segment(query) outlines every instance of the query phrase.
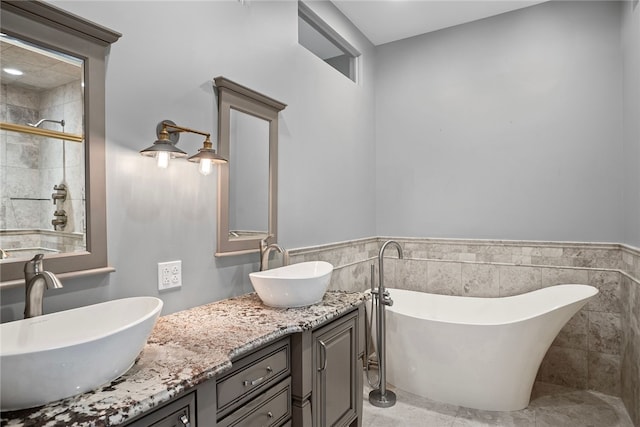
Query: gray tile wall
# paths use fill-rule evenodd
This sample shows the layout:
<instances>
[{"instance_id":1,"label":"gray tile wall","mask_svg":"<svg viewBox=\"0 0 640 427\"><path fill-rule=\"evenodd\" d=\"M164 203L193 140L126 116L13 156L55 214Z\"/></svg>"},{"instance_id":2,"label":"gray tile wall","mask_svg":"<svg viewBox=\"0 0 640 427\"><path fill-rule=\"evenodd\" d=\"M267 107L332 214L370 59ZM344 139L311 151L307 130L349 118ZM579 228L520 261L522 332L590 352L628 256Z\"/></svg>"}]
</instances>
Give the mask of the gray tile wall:
<instances>
[{"instance_id":1,"label":"gray tile wall","mask_svg":"<svg viewBox=\"0 0 640 427\"><path fill-rule=\"evenodd\" d=\"M621 302L621 325L622 329L621 346L621 395L629 414L635 425L640 426L640 251L632 248L623 247L624 271L622 275L622 282L620 298Z\"/></svg>"},{"instance_id":2,"label":"gray tile wall","mask_svg":"<svg viewBox=\"0 0 640 427\"><path fill-rule=\"evenodd\" d=\"M513 295L563 283L589 284L598 288L600 293L571 319L561 331L545 356L538 374L539 381L585 389L590 389L621 397L636 425L640 425L640 250L622 245L561 242L499 241L440 239L394 238L403 245L404 259L385 262L385 282L386 286L441 294L484 297L495 297ZM362 291L370 287L370 265L377 265L378 249L387 238L369 238L355 241L291 250L292 262L320 259L330 261L336 268L329 288L357 291ZM387 254L395 257L395 251L390 250Z\"/></svg>"}]
</instances>

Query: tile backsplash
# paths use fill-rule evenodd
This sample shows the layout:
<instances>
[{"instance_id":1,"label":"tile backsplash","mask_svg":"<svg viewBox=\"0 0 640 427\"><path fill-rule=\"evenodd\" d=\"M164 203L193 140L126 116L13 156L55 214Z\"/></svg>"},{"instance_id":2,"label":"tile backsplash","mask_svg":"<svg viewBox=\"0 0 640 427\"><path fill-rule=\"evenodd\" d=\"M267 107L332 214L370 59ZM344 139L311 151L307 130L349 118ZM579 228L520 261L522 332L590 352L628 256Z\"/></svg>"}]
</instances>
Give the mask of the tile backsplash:
<instances>
[{"instance_id":1,"label":"tile backsplash","mask_svg":"<svg viewBox=\"0 0 640 427\"><path fill-rule=\"evenodd\" d=\"M410 238L393 238L403 246L404 260L391 260L385 263L385 286L426 292L461 296L498 297L520 294L544 287L565 283L591 284L599 289L599 294L571 319L561 331L544 358L538 374L539 381L598 391L615 396L621 396L634 422L640 426L640 250L626 245L595 243ZM290 250L292 262L323 260L330 262L335 266L330 289L361 291L370 288L371 264L377 270L377 258L379 249L387 237L376 237L313 247ZM393 258L397 257L395 250L388 250L385 255Z\"/></svg>"}]
</instances>

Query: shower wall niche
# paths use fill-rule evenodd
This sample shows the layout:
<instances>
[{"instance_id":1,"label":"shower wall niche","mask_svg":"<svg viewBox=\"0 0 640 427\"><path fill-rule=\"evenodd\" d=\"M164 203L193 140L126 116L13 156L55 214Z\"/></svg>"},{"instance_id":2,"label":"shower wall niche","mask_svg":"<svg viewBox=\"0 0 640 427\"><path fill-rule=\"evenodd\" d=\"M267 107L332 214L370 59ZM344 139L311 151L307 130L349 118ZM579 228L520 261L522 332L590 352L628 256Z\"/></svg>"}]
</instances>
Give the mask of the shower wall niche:
<instances>
[{"instance_id":1,"label":"shower wall niche","mask_svg":"<svg viewBox=\"0 0 640 427\"><path fill-rule=\"evenodd\" d=\"M0 134L0 180L3 184L0 193L0 247L12 258L26 258L38 253L76 252L85 250L85 232L86 225L85 208L84 143L18 132L2 130ZM26 125L35 125L44 118L37 128L83 135L83 91L81 78L69 82L46 90L5 83L0 85L0 121ZM66 194L64 199L54 200L54 194ZM55 190L63 185L66 191Z\"/></svg>"}]
</instances>

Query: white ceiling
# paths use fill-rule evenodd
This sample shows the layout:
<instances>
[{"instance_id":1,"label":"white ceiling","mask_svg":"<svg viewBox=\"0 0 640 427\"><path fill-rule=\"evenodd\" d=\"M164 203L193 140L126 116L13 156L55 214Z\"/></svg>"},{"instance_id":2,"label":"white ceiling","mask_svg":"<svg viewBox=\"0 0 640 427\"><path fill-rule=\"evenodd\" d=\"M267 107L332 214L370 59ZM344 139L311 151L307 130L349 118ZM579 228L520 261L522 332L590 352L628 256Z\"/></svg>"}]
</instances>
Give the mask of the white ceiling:
<instances>
[{"instance_id":1,"label":"white ceiling","mask_svg":"<svg viewBox=\"0 0 640 427\"><path fill-rule=\"evenodd\" d=\"M433 31L485 18L540 3L545 0L499 0L493 1L479 0L331 0L341 12L375 45L379 45Z\"/></svg>"},{"instance_id":2,"label":"white ceiling","mask_svg":"<svg viewBox=\"0 0 640 427\"><path fill-rule=\"evenodd\" d=\"M0 47L1 67L0 82L22 87L34 91L48 90L72 82L82 80L82 61L61 53L38 48L32 45L2 34L0 38ZM21 70L24 74L17 76L6 73L3 68L11 68Z\"/></svg>"}]
</instances>

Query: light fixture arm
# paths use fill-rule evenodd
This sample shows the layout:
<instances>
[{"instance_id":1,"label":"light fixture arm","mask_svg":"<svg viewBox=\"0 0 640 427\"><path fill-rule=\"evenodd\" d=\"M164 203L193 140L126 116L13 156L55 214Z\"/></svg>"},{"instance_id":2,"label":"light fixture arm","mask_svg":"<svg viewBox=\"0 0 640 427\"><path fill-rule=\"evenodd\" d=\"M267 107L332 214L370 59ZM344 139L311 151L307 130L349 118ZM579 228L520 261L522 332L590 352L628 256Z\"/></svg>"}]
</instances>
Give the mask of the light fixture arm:
<instances>
[{"instance_id":1,"label":"light fixture arm","mask_svg":"<svg viewBox=\"0 0 640 427\"><path fill-rule=\"evenodd\" d=\"M171 122L163 121L162 125L165 130L170 133L185 132L199 134L204 136L210 139L210 133L208 133L189 128L177 125Z\"/></svg>"}]
</instances>

